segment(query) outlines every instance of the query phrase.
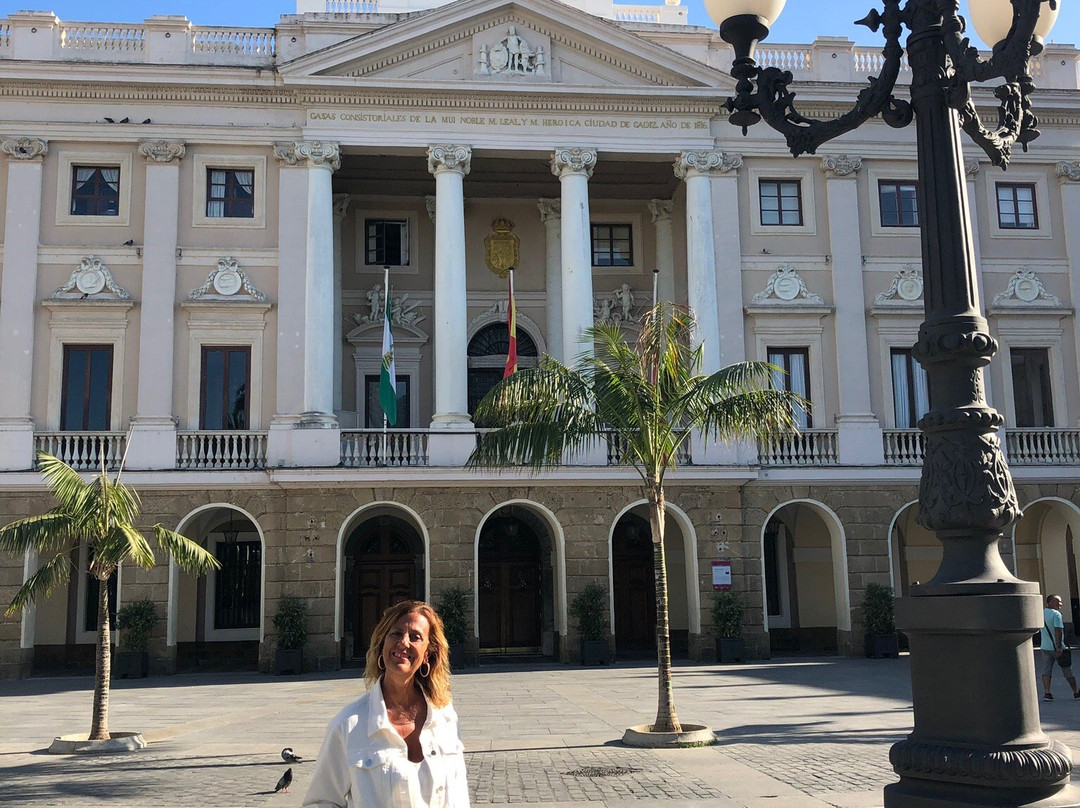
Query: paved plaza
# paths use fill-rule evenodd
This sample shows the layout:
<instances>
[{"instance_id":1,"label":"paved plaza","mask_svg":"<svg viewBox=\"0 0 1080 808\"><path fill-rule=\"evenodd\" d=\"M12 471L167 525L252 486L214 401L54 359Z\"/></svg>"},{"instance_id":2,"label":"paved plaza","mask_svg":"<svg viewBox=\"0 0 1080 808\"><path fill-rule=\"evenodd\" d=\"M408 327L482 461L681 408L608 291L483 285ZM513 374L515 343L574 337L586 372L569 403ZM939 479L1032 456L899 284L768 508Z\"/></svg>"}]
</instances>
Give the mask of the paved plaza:
<instances>
[{"instance_id":1,"label":"paved plaza","mask_svg":"<svg viewBox=\"0 0 1080 808\"><path fill-rule=\"evenodd\" d=\"M716 747L657 751L625 748L618 742L624 727L652 721L656 698L655 668L645 663L586 668L559 665L480 667L454 676L454 701L462 722L473 805L492 806L543 803L548 808L681 806L771 808L868 808L882 805L882 787L896 779L888 764L888 747L910 731L912 719L907 660L817 658L734 665L678 665L675 672L675 701L682 721L706 724L717 733ZM54 735L86 732L90 724L91 678L43 678L0 683L0 803L16 806L169 806L197 808L284 807L299 805L312 768L308 761L295 766L291 794L273 794L273 786L286 768L279 751L286 746L313 759L329 717L361 691L357 671L282 678L253 674L193 674L114 683L111 705L112 731L141 730L150 745L145 751L117 756L54 756L43 752ZM1068 698L1064 681L1055 681L1056 702L1040 704L1045 731L1080 749L1080 702Z\"/></svg>"}]
</instances>

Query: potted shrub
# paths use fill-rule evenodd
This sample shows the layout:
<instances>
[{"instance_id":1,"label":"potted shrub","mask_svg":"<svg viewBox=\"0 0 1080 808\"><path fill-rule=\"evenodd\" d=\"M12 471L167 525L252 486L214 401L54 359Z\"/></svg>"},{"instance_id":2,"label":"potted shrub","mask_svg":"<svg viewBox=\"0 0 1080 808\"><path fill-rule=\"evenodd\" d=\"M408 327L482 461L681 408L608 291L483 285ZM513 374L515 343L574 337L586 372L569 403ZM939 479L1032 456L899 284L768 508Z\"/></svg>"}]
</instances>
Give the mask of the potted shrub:
<instances>
[{"instance_id":1,"label":"potted shrub","mask_svg":"<svg viewBox=\"0 0 1080 808\"><path fill-rule=\"evenodd\" d=\"M865 655L870 658L898 657L899 649L894 614L894 596L892 588L875 583L868 583L865 588L863 606L863 618L865 634Z\"/></svg>"},{"instance_id":2,"label":"potted shrub","mask_svg":"<svg viewBox=\"0 0 1080 808\"><path fill-rule=\"evenodd\" d=\"M472 597L472 590L452 586L442 591L436 609L443 622L448 645L451 669L460 669L468 666L468 646L469 632L468 607Z\"/></svg>"},{"instance_id":3,"label":"potted shrub","mask_svg":"<svg viewBox=\"0 0 1080 808\"><path fill-rule=\"evenodd\" d=\"M273 624L277 631L277 647L272 672L279 675L287 673L298 674L302 673L303 661L303 648L307 639L307 605L304 599L290 595L284 595L279 600L277 613L273 619Z\"/></svg>"},{"instance_id":4,"label":"potted shrub","mask_svg":"<svg viewBox=\"0 0 1080 808\"><path fill-rule=\"evenodd\" d=\"M112 673L116 678L145 678L149 671L149 661L148 646L153 630L159 619L154 604L150 601L142 600L127 604L117 612L116 625L120 632L120 649L113 654Z\"/></svg>"},{"instance_id":5,"label":"potted shrub","mask_svg":"<svg viewBox=\"0 0 1080 808\"><path fill-rule=\"evenodd\" d=\"M743 662L745 656L745 641L741 635L744 620L745 602L740 594L731 590L722 590L714 593L712 609L712 619L716 634L716 656L718 663Z\"/></svg>"},{"instance_id":6,"label":"potted shrub","mask_svg":"<svg viewBox=\"0 0 1080 808\"><path fill-rule=\"evenodd\" d=\"M570 605L569 614L577 620L581 644L581 661L583 665L594 664L608 664L610 653L608 641L608 599L605 587L597 583L590 583L574 597Z\"/></svg>"}]
</instances>

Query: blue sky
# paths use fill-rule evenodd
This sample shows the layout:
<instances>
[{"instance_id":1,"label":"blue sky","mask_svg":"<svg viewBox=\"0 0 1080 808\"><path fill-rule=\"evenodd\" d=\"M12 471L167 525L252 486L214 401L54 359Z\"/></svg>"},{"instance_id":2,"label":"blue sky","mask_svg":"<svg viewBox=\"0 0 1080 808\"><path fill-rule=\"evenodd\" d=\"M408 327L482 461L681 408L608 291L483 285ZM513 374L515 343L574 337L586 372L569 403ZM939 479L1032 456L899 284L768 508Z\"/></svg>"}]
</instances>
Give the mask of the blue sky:
<instances>
[{"instance_id":1,"label":"blue sky","mask_svg":"<svg viewBox=\"0 0 1080 808\"><path fill-rule=\"evenodd\" d=\"M183 14L196 24L272 27L281 14L295 13L295 0L122 0L96 0L92 3L81 0L0 0L0 17L19 9L51 10L62 19L75 21L138 22L154 14ZM772 43L809 43L817 35L845 36L863 45L881 44L880 36L852 23L880 4L867 0L790 0L769 37ZM1080 43L1080 11L1075 0L1069 0L1060 5L1062 9L1051 39L1058 42ZM713 26L704 9L703 0L683 0L692 24ZM644 4L660 4L661 0L638 0ZM961 0L961 9L966 12L967 0Z\"/></svg>"}]
</instances>

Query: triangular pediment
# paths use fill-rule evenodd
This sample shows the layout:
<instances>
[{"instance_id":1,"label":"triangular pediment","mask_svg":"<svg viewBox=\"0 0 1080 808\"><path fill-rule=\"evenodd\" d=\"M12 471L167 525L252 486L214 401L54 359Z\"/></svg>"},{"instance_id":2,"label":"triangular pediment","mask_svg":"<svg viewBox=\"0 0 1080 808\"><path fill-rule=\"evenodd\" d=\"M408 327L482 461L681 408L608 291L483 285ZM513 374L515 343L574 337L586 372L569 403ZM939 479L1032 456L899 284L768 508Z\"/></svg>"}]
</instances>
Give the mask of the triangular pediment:
<instances>
[{"instance_id":1,"label":"triangular pediment","mask_svg":"<svg viewBox=\"0 0 1080 808\"><path fill-rule=\"evenodd\" d=\"M323 77L336 85L350 78L358 85L389 82L434 84L447 82L460 87L496 86L521 89L605 87L616 88L668 87L699 88L726 86L731 81L721 72L613 23L554 0L461 0L432 10L416 14L294 60L280 69L284 80L306 82Z\"/></svg>"}]
</instances>

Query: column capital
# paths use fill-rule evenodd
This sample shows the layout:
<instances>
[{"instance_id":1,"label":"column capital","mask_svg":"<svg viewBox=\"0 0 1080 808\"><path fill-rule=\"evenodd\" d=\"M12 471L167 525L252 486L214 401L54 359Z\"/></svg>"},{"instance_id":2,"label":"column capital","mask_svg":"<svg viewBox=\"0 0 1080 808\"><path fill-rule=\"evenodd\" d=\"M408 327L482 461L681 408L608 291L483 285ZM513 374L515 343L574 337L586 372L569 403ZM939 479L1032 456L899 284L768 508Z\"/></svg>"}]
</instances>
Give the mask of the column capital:
<instances>
[{"instance_id":1,"label":"column capital","mask_svg":"<svg viewBox=\"0 0 1080 808\"><path fill-rule=\"evenodd\" d=\"M345 218L351 199L351 194L333 194L333 214L335 222L340 222Z\"/></svg>"},{"instance_id":2,"label":"column capital","mask_svg":"<svg viewBox=\"0 0 1080 808\"><path fill-rule=\"evenodd\" d=\"M1055 172L1060 184L1065 184L1071 182L1080 182L1080 161L1072 162L1061 162L1056 165Z\"/></svg>"},{"instance_id":3,"label":"column capital","mask_svg":"<svg viewBox=\"0 0 1080 808\"><path fill-rule=\"evenodd\" d=\"M977 158L972 158L965 161L965 174L967 178L973 180L980 170L980 164Z\"/></svg>"},{"instance_id":4,"label":"column capital","mask_svg":"<svg viewBox=\"0 0 1080 808\"><path fill-rule=\"evenodd\" d=\"M672 217L674 205L673 200L653 199L646 203L652 215L653 223L664 221L670 221Z\"/></svg>"},{"instance_id":5,"label":"column capital","mask_svg":"<svg viewBox=\"0 0 1080 808\"><path fill-rule=\"evenodd\" d=\"M186 145L181 141L159 139L140 141L138 145L138 153L144 157L148 163L166 164L180 161L186 154Z\"/></svg>"},{"instance_id":6,"label":"column capital","mask_svg":"<svg viewBox=\"0 0 1080 808\"><path fill-rule=\"evenodd\" d=\"M537 205L540 212L541 220L545 225L551 222L559 222L561 219L561 200L557 199L539 199Z\"/></svg>"},{"instance_id":7,"label":"column capital","mask_svg":"<svg viewBox=\"0 0 1080 808\"><path fill-rule=\"evenodd\" d=\"M274 151L275 157L284 164L290 166L316 167L328 169L332 171L340 168L340 150L337 143L320 141L297 141L290 143L281 143L275 144Z\"/></svg>"},{"instance_id":8,"label":"column capital","mask_svg":"<svg viewBox=\"0 0 1080 808\"><path fill-rule=\"evenodd\" d=\"M570 174L584 174L587 178L591 176L597 160L597 150L592 148L569 147L555 149L550 161L552 173L560 178Z\"/></svg>"},{"instance_id":9,"label":"column capital","mask_svg":"<svg viewBox=\"0 0 1080 808\"><path fill-rule=\"evenodd\" d=\"M48 141L42 138L30 137L13 137L0 140L0 152L14 159L24 161L41 161L48 150Z\"/></svg>"},{"instance_id":10,"label":"column capital","mask_svg":"<svg viewBox=\"0 0 1080 808\"><path fill-rule=\"evenodd\" d=\"M862 158L842 154L840 155L828 155L821 158L820 168L828 178L848 178L855 179L862 166Z\"/></svg>"},{"instance_id":11,"label":"column capital","mask_svg":"<svg viewBox=\"0 0 1080 808\"><path fill-rule=\"evenodd\" d=\"M438 144L428 147L428 171L434 175L444 171L452 171L464 176L470 172L472 151L468 146L449 144Z\"/></svg>"},{"instance_id":12,"label":"column capital","mask_svg":"<svg viewBox=\"0 0 1080 808\"><path fill-rule=\"evenodd\" d=\"M741 154L718 151L688 151L681 152L673 165L674 173L677 178L685 180L689 176L707 176L719 174L736 173L743 163L743 159Z\"/></svg>"}]
</instances>

